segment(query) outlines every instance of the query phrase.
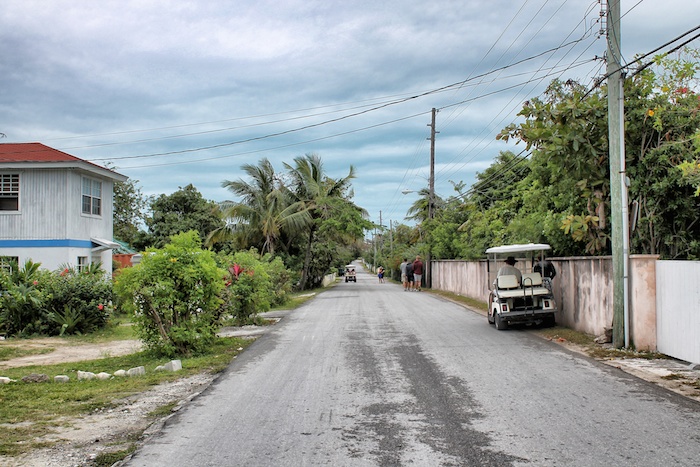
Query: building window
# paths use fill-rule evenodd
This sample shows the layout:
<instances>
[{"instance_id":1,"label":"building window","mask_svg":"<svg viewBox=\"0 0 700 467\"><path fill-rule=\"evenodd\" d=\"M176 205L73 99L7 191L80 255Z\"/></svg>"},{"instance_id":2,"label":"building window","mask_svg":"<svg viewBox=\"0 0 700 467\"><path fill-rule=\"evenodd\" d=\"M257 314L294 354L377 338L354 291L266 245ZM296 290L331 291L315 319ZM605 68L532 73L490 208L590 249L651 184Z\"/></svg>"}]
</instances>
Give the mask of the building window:
<instances>
[{"instance_id":1,"label":"building window","mask_svg":"<svg viewBox=\"0 0 700 467\"><path fill-rule=\"evenodd\" d=\"M82 272L86 270L89 264L88 261L88 257L84 256L79 256L77 259L77 266L78 272Z\"/></svg>"},{"instance_id":2,"label":"building window","mask_svg":"<svg viewBox=\"0 0 700 467\"><path fill-rule=\"evenodd\" d=\"M19 211L19 174L0 174L0 211Z\"/></svg>"},{"instance_id":3,"label":"building window","mask_svg":"<svg viewBox=\"0 0 700 467\"><path fill-rule=\"evenodd\" d=\"M98 215L97 216L101 215L101 207L102 183L99 181L87 178L83 178L82 185L82 214Z\"/></svg>"},{"instance_id":4,"label":"building window","mask_svg":"<svg viewBox=\"0 0 700 467\"><path fill-rule=\"evenodd\" d=\"M17 268L19 263L19 257L15 256L0 256L0 269L11 273L13 268Z\"/></svg>"}]
</instances>

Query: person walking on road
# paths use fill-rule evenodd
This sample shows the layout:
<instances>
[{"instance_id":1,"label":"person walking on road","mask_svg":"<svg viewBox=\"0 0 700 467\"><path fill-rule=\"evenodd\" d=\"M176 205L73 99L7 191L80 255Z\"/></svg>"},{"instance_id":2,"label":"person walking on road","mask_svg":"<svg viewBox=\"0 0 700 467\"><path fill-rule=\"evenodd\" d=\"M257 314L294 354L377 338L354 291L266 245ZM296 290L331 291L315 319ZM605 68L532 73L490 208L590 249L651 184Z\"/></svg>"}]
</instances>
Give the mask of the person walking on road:
<instances>
[{"instance_id":1,"label":"person walking on road","mask_svg":"<svg viewBox=\"0 0 700 467\"><path fill-rule=\"evenodd\" d=\"M384 268L381 266L379 266L378 271L378 277L379 283L384 283Z\"/></svg>"},{"instance_id":2,"label":"person walking on road","mask_svg":"<svg viewBox=\"0 0 700 467\"><path fill-rule=\"evenodd\" d=\"M421 260L420 256L416 256L416 258L413 264L414 286L414 290L420 292L422 283L423 267L423 263Z\"/></svg>"},{"instance_id":3,"label":"person walking on road","mask_svg":"<svg viewBox=\"0 0 700 467\"><path fill-rule=\"evenodd\" d=\"M403 262L400 265L401 282L402 282L404 290L405 292L408 288L408 280L407 273L406 269L408 262L407 258L403 258Z\"/></svg>"}]
</instances>

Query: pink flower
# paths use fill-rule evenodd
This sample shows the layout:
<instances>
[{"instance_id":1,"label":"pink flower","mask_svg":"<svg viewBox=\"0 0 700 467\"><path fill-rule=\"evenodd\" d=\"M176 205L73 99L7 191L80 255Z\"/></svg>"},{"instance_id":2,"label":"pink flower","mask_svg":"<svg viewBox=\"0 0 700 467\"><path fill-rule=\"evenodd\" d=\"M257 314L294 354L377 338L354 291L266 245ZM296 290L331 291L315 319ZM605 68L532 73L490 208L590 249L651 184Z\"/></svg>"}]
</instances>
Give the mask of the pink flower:
<instances>
[{"instance_id":1,"label":"pink flower","mask_svg":"<svg viewBox=\"0 0 700 467\"><path fill-rule=\"evenodd\" d=\"M98 308L101 312L104 308L104 305L103 304L100 304L99 303Z\"/></svg>"},{"instance_id":2,"label":"pink flower","mask_svg":"<svg viewBox=\"0 0 700 467\"><path fill-rule=\"evenodd\" d=\"M238 278L240 273L243 272L243 268L239 265L235 263L233 264L234 265L229 267L229 271L237 280Z\"/></svg>"},{"instance_id":3,"label":"pink flower","mask_svg":"<svg viewBox=\"0 0 700 467\"><path fill-rule=\"evenodd\" d=\"M38 285L38 281L34 280L36 281L33 281L33 285L35 286Z\"/></svg>"}]
</instances>

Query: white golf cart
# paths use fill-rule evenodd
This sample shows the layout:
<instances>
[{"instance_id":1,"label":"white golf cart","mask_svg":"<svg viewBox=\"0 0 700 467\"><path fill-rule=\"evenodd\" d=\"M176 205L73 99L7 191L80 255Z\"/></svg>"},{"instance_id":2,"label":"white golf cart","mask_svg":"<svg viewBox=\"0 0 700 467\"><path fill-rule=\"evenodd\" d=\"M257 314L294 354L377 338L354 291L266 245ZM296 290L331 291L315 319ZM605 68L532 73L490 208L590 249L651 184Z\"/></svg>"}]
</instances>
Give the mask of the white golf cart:
<instances>
[{"instance_id":1,"label":"white golf cart","mask_svg":"<svg viewBox=\"0 0 700 467\"><path fill-rule=\"evenodd\" d=\"M557 308L551 289L551 281L543 278L540 272L533 272L537 263L544 260L544 253L552 248L546 244L531 244L521 244L505 245L487 249L489 281L491 288L488 301L489 307L487 317L489 323L494 324L498 330L506 330L510 324L522 323L530 325L534 324L555 325Z\"/></svg>"},{"instance_id":2,"label":"white golf cart","mask_svg":"<svg viewBox=\"0 0 700 467\"><path fill-rule=\"evenodd\" d=\"M356 282L356 272L355 265L351 264L345 266L345 273L344 275L346 284L348 281Z\"/></svg>"}]
</instances>

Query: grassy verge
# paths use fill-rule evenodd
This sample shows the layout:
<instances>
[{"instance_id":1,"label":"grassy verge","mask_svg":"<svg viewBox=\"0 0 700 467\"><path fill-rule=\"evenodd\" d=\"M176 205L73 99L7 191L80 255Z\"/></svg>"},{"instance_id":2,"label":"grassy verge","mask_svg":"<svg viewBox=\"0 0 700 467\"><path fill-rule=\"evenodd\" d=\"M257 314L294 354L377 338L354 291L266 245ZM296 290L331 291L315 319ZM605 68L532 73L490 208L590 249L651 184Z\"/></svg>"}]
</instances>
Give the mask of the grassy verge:
<instances>
[{"instance_id":1,"label":"grassy verge","mask_svg":"<svg viewBox=\"0 0 700 467\"><path fill-rule=\"evenodd\" d=\"M328 290L329 287L333 287L336 284L333 284L328 287L324 288L323 287L314 289L307 290L300 292L295 292L289 295L287 302L283 304L272 307L270 311L276 311L293 309L297 308L313 298L320 293L324 291Z\"/></svg>"},{"instance_id":2,"label":"grassy verge","mask_svg":"<svg viewBox=\"0 0 700 467\"><path fill-rule=\"evenodd\" d=\"M234 356L253 341L247 339L233 338L218 338L208 354L199 356L181 359L183 368L178 373L154 372L155 367L164 364L168 359L154 357L145 351L121 357L110 357L97 360L66 363L54 365L23 367L3 370L3 375L18 380L31 373L44 373L52 379L57 375L67 375L72 379L67 383L25 383L19 382L0 386L0 426L4 435L0 438L0 455L14 456L45 445L35 440L52 432L66 418L113 406L115 400L145 391L157 384L204 372L218 373L226 368ZM102 380L77 381L77 371L105 372L112 373L119 369L128 369L143 365L147 371L145 376Z\"/></svg>"},{"instance_id":3,"label":"grassy verge","mask_svg":"<svg viewBox=\"0 0 700 467\"><path fill-rule=\"evenodd\" d=\"M431 293L443 297L447 299L467 306L473 309L486 313L488 309L488 304L471 298L459 295L449 292L437 290L427 289Z\"/></svg>"}]
</instances>

